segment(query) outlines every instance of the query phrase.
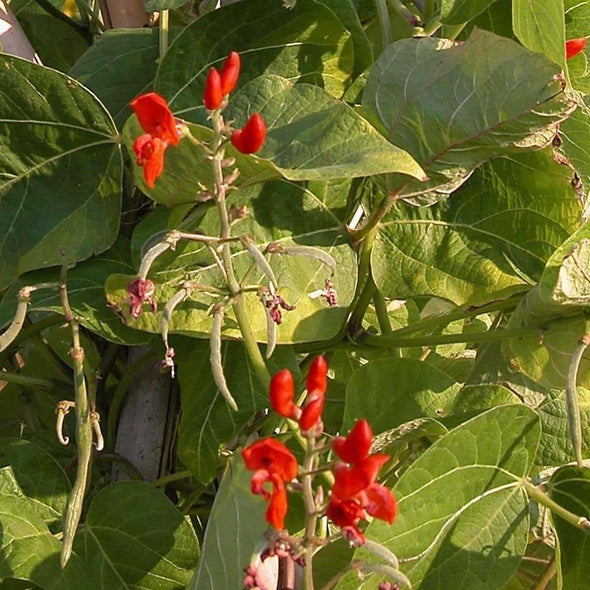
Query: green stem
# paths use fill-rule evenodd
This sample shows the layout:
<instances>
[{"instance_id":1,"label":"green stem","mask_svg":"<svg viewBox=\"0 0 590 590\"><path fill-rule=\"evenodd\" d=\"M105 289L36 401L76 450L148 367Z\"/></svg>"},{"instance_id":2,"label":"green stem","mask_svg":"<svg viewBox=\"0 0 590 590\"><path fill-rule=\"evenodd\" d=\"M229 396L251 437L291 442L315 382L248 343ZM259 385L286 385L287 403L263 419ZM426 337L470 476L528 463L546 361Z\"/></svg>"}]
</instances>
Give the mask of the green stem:
<instances>
[{"instance_id":1,"label":"green stem","mask_svg":"<svg viewBox=\"0 0 590 590\"><path fill-rule=\"evenodd\" d=\"M73 359L76 415L77 451L77 464L76 477L70 494L68 498L63 520L63 541L61 555L61 566L63 570L71 557L74 539L81 515L83 502L88 480L92 451L92 427L89 414L89 408L84 371L84 351L80 344L79 324L72 312L68 299L66 287L66 266L65 261L62 268L62 274L60 288L60 295L65 317L71 328L72 334L72 347L71 354Z\"/></svg>"},{"instance_id":2,"label":"green stem","mask_svg":"<svg viewBox=\"0 0 590 590\"><path fill-rule=\"evenodd\" d=\"M231 249L229 241L231 228L226 205L226 187L224 182L222 162L224 158L224 150L221 146L223 139L223 120L219 111L215 111L212 115L212 121L215 134L215 139L212 146L214 155L212 159L212 163L215 180L215 192L217 208L221 227L220 238L224 240L222 248L222 258L227 277L229 291L234 298L232 304L237 323L241 333L246 352L256 375L262 386L267 390L271 377L257 343L250 323L243 295L240 291L240 285L236 278L231 257Z\"/></svg>"},{"instance_id":3,"label":"green stem","mask_svg":"<svg viewBox=\"0 0 590 590\"><path fill-rule=\"evenodd\" d=\"M37 3L49 14L65 23L79 34L90 44L92 44L94 40L94 36L91 30L87 27L73 20L60 10L51 4L50 0L36 0Z\"/></svg>"},{"instance_id":4,"label":"green stem","mask_svg":"<svg viewBox=\"0 0 590 590\"><path fill-rule=\"evenodd\" d=\"M545 590L550 582L557 572L557 561L554 555L547 565L544 571L531 588L531 590Z\"/></svg>"},{"instance_id":5,"label":"green stem","mask_svg":"<svg viewBox=\"0 0 590 590\"><path fill-rule=\"evenodd\" d=\"M313 474L316 468L315 437L313 433L308 433L306 437L307 446L304 460L302 482L304 499L306 514L306 523L304 535L305 555L304 582L304 590L314 590L313 573L313 567L314 541L317 519L317 509L313 494Z\"/></svg>"},{"instance_id":6,"label":"green stem","mask_svg":"<svg viewBox=\"0 0 590 590\"><path fill-rule=\"evenodd\" d=\"M557 503L549 497L546 493L542 491L527 480L522 480L523 486L529 497L547 508L553 513L561 518L573 526L589 534L590 534L590 521L585 517L574 514Z\"/></svg>"},{"instance_id":7,"label":"green stem","mask_svg":"<svg viewBox=\"0 0 590 590\"><path fill-rule=\"evenodd\" d=\"M587 321L586 332L582 337L572 355L568 371L566 387L566 399L569 433L573 448L576 461L579 467L583 467L582 447L583 437L577 388L576 384L580 363L584 353L590 344L590 333L588 333L588 323Z\"/></svg>"},{"instance_id":8,"label":"green stem","mask_svg":"<svg viewBox=\"0 0 590 590\"><path fill-rule=\"evenodd\" d=\"M159 52L160 60L163 59L168 49L169 43L169 10L163 10L160 12L159 25Z\"/></svg>"},{"instance_id":9,"label":"green stem","mask_svg":"<svg viewBox=\"0 0 590 590\"><path fill-rule=\"evenodd\" d=\"M395 190L389 193L385 196L371 215L359 229L355 230L349 230L349 233L353 241L358 242L366 238L371 233L376 231L378 225L391 209L397 200L400 193L407 183L407 182Z\"/></svg>"},{"instance_id":10,"label":"green stem","mask_svg":"<svg viewBox=\"0 0 590 590\"><path fill-rule=\"evenodd\" d=\"M386 2L385 0L374 0L375 7L377 16L379 22L383 47L386 48L391 42L391 26L388 12Z\"/></svg>"},{"instance_id":11,"label":"green stem","mask_svg":"<svg viewBox=\"0 0 590 590\"><path fill-rule=\"evenodd\" d=\"M48 390L55 390L57 384L53 380L30 376L19 373L0 372L0 382L4 382L27 387L36 387Z\"/></svg>"},{"instance_id":12,"label":"green stem","mask_svg":"<svg viewBox=\"0 0 590 590\"><path fill-rule=\"evenodd\" d=\"M193 475L190 470L183 470L161 477L151 482L153 486L159 487L163 487L169 483L189 478Z\"/></svg>"},{"instance_id":13,"label":"green stem","mask_svg":"<svg viewBox=\"0 0 590 590\"><path fill-rule=\"evenodd\" d=\"M562 328L566 325L579 321L580 315L566 318L560 318L551 322L546 327L528 327L468 333L426 336L420 336L412 338L397 337L394 333L387 336L380 336L367 333L363 333L354 340L359 344L374 347L397 347L401 348L431 346L456 343L491 342L500 341L510 338L520 338L542 333L552 330Z\"/></svg>"},{"instance_id":14,"label":"green stem","mask_svg":"<svg viewBox=\"0 0 590 590\"><path fill-rule=\"evenodd\" d=\"M98 462L109 461L117 463L129 477L131 480L143 481L143 477L137 469L128 459L117 453L111 452L101 452L94 455L94 460Z\"/></svg>"},{"instance_id":15,"label":"green stem","mask_svg":"<svg viewBox=\"0 0 590 590\"><path fill-rule=\"evenodd\" d=\"M393 333L387 308L387 303L381 291L376 290L373 296L373 301L377 318L382 335L389 335Z\"/></svg>"}]
</instances>

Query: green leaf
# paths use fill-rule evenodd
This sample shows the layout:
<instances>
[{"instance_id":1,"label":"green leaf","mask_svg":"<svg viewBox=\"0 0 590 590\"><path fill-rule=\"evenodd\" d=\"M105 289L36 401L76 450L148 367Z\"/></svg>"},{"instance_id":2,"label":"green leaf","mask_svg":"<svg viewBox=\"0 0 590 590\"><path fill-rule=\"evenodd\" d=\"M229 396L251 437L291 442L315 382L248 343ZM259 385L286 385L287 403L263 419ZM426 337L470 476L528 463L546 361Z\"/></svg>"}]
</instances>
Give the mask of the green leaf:
<instances>
[{"instance_id":1,"label":"green leaf","mask_svg":"<svg viewBox=\"0 0 590 590\"><path fill-rule=\"evenodd\" d=\"M159 37L157 28L142 28L138 29L119 29L106 31L72 67L70 75L78 80L95 93L112 115L116 123L121 126L131 114L129 103L135 96L150 89L153 83L156 71L156 64L159 54Z\"/></svg>"},{"instance_id":2,"label":"green leaf","mask_svg":"<svg viewBox=\"0 0 590 590\"><path fill-rule=\"evenodd\" d=\"M523 45L532 51L544 54L548 58L560 66L562 70L567 71L565 56L565 39L564 6L563 0L513 0L512 11L514 32Z\"/></svg>"},{"instance_id":3,"label":"green leaf","mask_svg":"<svg viewBox=\"0 0 590 590\"><path fill-rule=\"evenodd\" d=\"M251 472L247 471L239 455L228 464L214 503L205 534L202 555L198 568L188 586L188 590L209 590L241 588L244 576L244 569L249 563L256 546L263 540L263 534L267 527L264 516L266 503L261 496L253 495L250 490Z\"/></svg>"},{"instance_id":4,"label":"green leaf","mask_svg":"<svg viewBox=\"0 0 590 590\"><path fill-rule=\"evenodd\" d=\"M105 253L80 263L74 268L68 271L67 280L68 294L70 305L84 327L110 341L122 344L134 345L145 344L150 340L150 336L143 334L124 325L114 309L109 309L105 295L104 284L108 276L114 273L132 273L135 269L130 265L129 240L120 236L114 246ZM28 273L16 282L6 293L0 303L0 326L8 324L15 313L18 291L22 286L59 281L60 269L50 269ZM30 311L42 311L63 314L63 310L57 290L40 290L34 292L31 297Z\"/></svg>"},{"instance_id":5,"label":"green leaf","mask_svg":"<svg viewBox=\"0 0 590 590\"><path fill-rule=\"evenodd\" d=\"M381 224L372 252L372 271L378 287L389 298L403 298L421 295L431 295L447 299L457 304L481 304L520 291L539 278L546 260L579 224L580 206L571 184L571 173L569 169L556 163L549 152L536 152L489 163L474 172L472 179L448 199L428 208L398 204Z\"/></svg>"},{"instance_id":6,"label":"green leaf","mask_svg":"<svg viewBox=\"0 0 590 590\"><path fill-rule=\"evenodd\" d=\"M147 12L157 12L163 10L169 10L181 7L182 6L187 3L188 0L144 0L144 5Z\"/></svg>"},{"instance_id":7,"label":"green leaf","mask_svg":"<svg viewBox=\"0 0 590 590\"><path fill-rule=\"evenodd\" d=\"M323 181L342 178L352 178L395 171L418 177L423 175L421 169L407 153L392 145L350 107L327 94L323 89L304 83L293 85L291 81L277 76L260 76L234 95L225 113L227 120L233 120L236 127L242 127L252 112L259 112L269 127L263 148L254 156L243 156L229 143L226 148L226 156L234 158L241 173L234 186L246 186L281 176L291 180L306 180ZM201 146L197 146L185 139L177 146L166 150L164 171L152 191L144 182L142 169L134 162L136 181L143 191L154 200L167 206L193 202L200 188L213 186L213 173L208 155ZM130 152L134 141L141 133L134 116L125 126L123 135ZM197 125L188 125L191 132L199 141L210 142L213 136L212 129Z\"/></svg>"},{"instance_id":8,"label":"green leaf","mask_svg":"<svg viewBox=\"0 0 590 590\"><path fill-rule=\"evenodd\" d=\"M441 23L452 25L461 24L470 21L481 13L488 9L496 0L442 0L441 7Z\"/></svg>"},{"instance_id":9,"label":"green leaf","mask_svg":"<svg viewBox=\"0 0 590 590\"><path fill-rule=\"evenodd\" d=\"M367 527L366 536L383 544L398 556L402 570L410 579L414 587L426 590L447 588L450 580L461 590L496 590L511 577L518 567L527 545L529 512L527 499L519 480L527 475L532 466L540 434L538 419L533 411L521 405L510 405L492 409L459 426L433 444L402 476L393 491L398 500L399 513L393 526L375 520ZM337 586L338 590L375 588L373 580L359 581L351 576ZM366 557L360 548L354 557Z\"/></svg>"},{"instance_id":10,"label":"green leaf","mask_svg":"<svg viewBox=\"0 0 590 590\"><path fill-rule=\"evenodd\" d=\"M435 418L445 423L444 418L450 418L455 423L498 404L514 403L519 399L504 388L479 386L463 387L450 376L427 362L409 358L384 358L367 363L355 372L349 380L346 390L346 401L342 431L350 429L359 417L363 417L370 423L374 433L380 433L417 419L426 417Z\"/></svg>"},{"instance_id":11,"label":"green leaf","mask_svg":"<svg viewBox=\"0 0 590 590\"><path fill-rule=\"evenodd\" d=\"M239 343L226 343L222 349L224 371L229 389L236 401L239 411L235 412L231 410L215 385L211 372L209 344L185 338L178 347L175 343L178 378L181 387L182 409L178 445L180 458L200 482L209 483L217 473L219 451L250 421L255 412L269 406L268 392L263 390L251 368L244 347ZM298 372L296 360L291 349L279 347L272 358L271 373L288 366L296 376Z\"/></svg>"},{"instance_id":12,"label":"green leaf","mask_svg":"<svg viewBox=\"0 0 590 590\"><path fill-rule=\"evenodd\" d=\"M555 136L556 125L571 112L574 103L563 94L563 81L559 79L560 69L542 56L531 52L512 41L485 31L475 30L466 42L455 44L447 40L431 38L401 40L388 47L379 58L370 73L363 96L363 107L378 124L386 128L391 142L408 151L424 169L430 180L422 183L395 175L387 178L387 189L407 198L422 195L420 201L431 203L442 198L465 181L473 169L489 159L547 146Z\"/></svg>"},{"instance_id":13,"label":"green leaf","mask_svg":"<svg viewBox=\"0 0 590 590\"><path fill-rule=\"evenodd\" d=\"M2 532L0 539L0 579L13 578L30 581L45 590L82 590L89 587L82 563L77 555L73 555L63 571L60 566L61 543L51 534L31 501L22 495L1 491L0 496L0 525Z\"/></svg>"},{"instance_id":14,"label":"green leaf","mask_svg":"<svg viewBox=\"0 0 590 590\"><path fill-rule=\"evenodd\" d=\"M590 575L590 547L588 534L566 522L557 515L553 514L553 519L559 542L559 558L563 588L569 590L584 590L587 586L587 581ZM552 499L565 508L576 514L590 518L590 469L566 466L555 472L550 481L550 492Z\"/></svg>"},{"instance_id":15,"label":"green leaf","mask_svg":"<svg viewBox=\"0 0 590 590\"><path fill-rule=\"evenodd\" d=\"M71 490L71 483L63 468L59 463L48 451L33 443L25 440L19 440L10 443L4 450L4 454L11 467L20 487L34 505L38 513L49 526L60 524L67 500L68 495Z\"/></svg>"},{"instance_id":16,"label":"green leaf","mask_svg":"<svg viewBox=\"0 0 590 590\"><path fill-rule=\"evenodd\" d=\"M1 55L0 60L0 86L4 90L0 99L0 178L0 196L3 212L0 222L0 260L0 288L6 288L18 275L33 269L61 264L63 250L69 263L81 260L108 248L116 238L119 221L122 164L120 150L116 142L116 130L110 117L95 97L74 80L53 70L11 56Z\"/></svg>"},{"instance_id":17,"label":"green leaf","mask_svg":"<svg viewBox=\"0 0 590 590\"><path fill-rule=\"evenodd\" d=\"M310 298L323 288L332 271L316 259L300 256L272 255L268 259L277 277L280 295L297 309L284 313L278 332L278 343L308 342L331 338L340 331L356 286L356 258L341 223L314 194L292 183L278 181L232 192L228 198L228 206L247 206L250 215L235 225L235 234L250 235L261 251L271 242L286 246L311 246L321 248L336 260L336 274L331 278L339 295L338 306L330 308L322 297ZM168 252L157 260L149 274L156 285L155 298L160 311L187 278L201 286L212 286L225 290L226 286L207 249L201 244L180 241L174 252ZM195 290L188 300L178 306L170 321L170 331L207 339L211 332L212 320L209 310L211 304L219 301L221 296ZM146 311L137 321L130 318L126 286L133 277L128 275L111 275L106 284L107 297L111 305L121 310L130 326L159 334L161 311L156 315ZM260 343L267 340L265 311L256 293L243 294L254 335ZM219 220L215 208L208 208L200 223L182 227L183 231L199 231L209 235L219 235ZM238 278L243 277L252 264L252 257L239 245L232 245L234 267ZM232 312L228 310L225 317L223 337L241 337ZM258 269L248 275L247 283L253 285L268 282Z\"/></svg>"},{"instance_id":18,"label":"green leaf","mask_svg":"<svg viewBox=\"0 0 590 590\"><path fill-rule=\"evenodd\" d=\"M25 3L16 13L19 24L44 65L64 72L68 71L72 65L88 48L88 43L81 34L65 22L44 10L36 1Z\"/></svg>"},{"instance_id":19,"label":"green leaf","mask_svg":"<svg viewBox=\"0 0 590 590\"><path fill-rule=\"evenodd\" d=\"M285 10L281 3L264 0L250 0L246 3L235 3L210 12L195 21L182 32L170 47L160 65L155 84L156 91L168 98L172 108L179 116L194 122L204 122L203 91L209 67L221 68L223 61L231 51L241 52L241 65L239 88L261 74L277 74L293 81L312 83L325 88L328 93L340 97L350 82L353 71L357 74L370 65L370 52L358 21L350 10L349 2L339 0L337 10L332 9L333 1L299 0L293 10Z\"/></svg>"},{"instance_id":20,"label":"green leaf","mask_svg":"<svg viewBox=\"0 0 590 590\"><path fill-rule=\"evenodd\" d=\"M576 460L568 432L568 422L565 395L564 390L551 390L546 398L537 409L542 425L542 434L536 464L543 466L558 466ZM590 450L590 390L579 387L578 392L583 441L583 452L586 457Z\"/></svg>"},{"instance_id":21,"label":"green leaf","mask_svg":"<svg viewBox=\"0 0 590 590\"><path fill-rule=\"evenodd\" d=\"M590 304L590 278L586 270L590 264L590 223L586 223L560 246L550 258L537 286L530 290L510 318L508 328L539 327L539 333L511 340L505 346L505 351L511 363L532 379L547 387L564 388L570 359L580 337L586 332L584 312ZM590 387L590 361L582 358L577 381L580 386ZM563 318L557 329L550 329L543 335L544 328L559 318Z\"/></svg>"},{"instance_id":22,"label":"green leaf","mask_svg":"<svg viewBox=\"0 0 590 590\"><path fill-rule=\"evenodd\" d=\"M85 522L77 534L74 547L87 566L93 589L132 589L175 590L186 586L197 563L199 552L196 536L191 525L160 490L144 482L126 481L111 484L102 490L92 499Z\"/></svg>"}]
</instances>

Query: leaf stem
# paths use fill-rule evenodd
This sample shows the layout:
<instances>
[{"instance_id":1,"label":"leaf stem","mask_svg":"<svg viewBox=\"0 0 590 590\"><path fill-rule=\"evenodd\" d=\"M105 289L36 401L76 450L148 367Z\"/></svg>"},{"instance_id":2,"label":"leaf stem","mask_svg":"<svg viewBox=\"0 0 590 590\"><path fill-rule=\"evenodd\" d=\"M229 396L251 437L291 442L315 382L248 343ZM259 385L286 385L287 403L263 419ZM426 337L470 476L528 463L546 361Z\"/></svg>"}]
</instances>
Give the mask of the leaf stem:
<instances>
[{"instance_id":1,"label":"leaf stem","mask_svg":"<svg viewBox=\"0 0 590 590\"><path fill-rule=\"evenodd\" d=\"M576 461L579 467L583 467L582 446L583 439L578 394L576 384L580 363L584 353L590 344L589 322L586 322L586 332L579 341L577 346L572 355L568 370L566 386L566 403L568 419L568 427Z\"/></svg>"},{"instance_id":2,"label":"leaf stem","mask_svg":"<svg viewBox=\"0 0 590 590\"><path fill-rule=\"evenodd\" d=\"M552 578L556 575L557 571L557 562L554 554L539 578L537 580L531 588L531 590L545 590Z\"/></svg>"},{"instance_id":3,"label":"leaf stem","mask_svg":"<svg viewBox=\"0 0 590 590\"><path fill-rule=\"evenodd\" d=\"M168 49L169 43L169 10L165 9L160 12L159 25L159 53L160 61L163 59Z\"/></svg>"},{"instance_id":4,"label":"leaf stem","mask_svg":"<svg viewBox=\"0 0 590 590\"><path fill-rule=\"evenodd\" d=\"M304 580L304 590L314 590L313 569L314 540L317 520L317 509L313 494L313 474L316 470L315 437L312 430L306 436L306 449L303 470L302 482L304 499L306 514L306 523L304 535L305 555Z\"/></svg>"},{"instance_id":5,"label":"leaf stem","mask_svg":"<svg viewBox=\"0 0 590 590\"><path fill-rule=\"evenodd\" d=\"M151 482L151 484L157 487L163 487L169 483L192 477L192 474L190 470L182 470L177 472L163 476Z\"/></svg>"},{"instance_id":6,"label":"leaf stem","mask_svg":"<svg viewBox=\"0 0 590 590\"><path fill-rule=\"evenodd\" d=\"M585 517L574 514L560 505L552 499L544 492L524 478L522 484L529 497L547 508L552 512L573 526L589 534L590 534L590 521Z\"/></svg>"},{"instance_id":7,"label":"leaf stem","mask_svg":"<svg viewBox=\"0 0 590 590\"><path fill-rule=\"evenodd\" d=\"M374 0L375 7L377 16L379 22L383 49L387 47L391 42L391 27L389 15L387 7L385 0Z\"/></svg>"},{"instance_id":8,"label":"leaf stem","mask_svg":"<svg viewBox=\"0 0 590 590\"><path fill-rule=\"evenodd\" d=\"M92 451L92 429L86 385L84 374L84 350L81 346L80 342L79 323L74 316L69 303L66 285L66 277L67 267L65 259L62 268L60 287L60 297L66 321L70 326L72 334L72 346L71 353L73 360L75 397L77 447L77 462L76 477L66 505L63 521L63 543L61 553L61 566L63 570L71 557L74 539L81 515L83 502L88 480Z\"/></svg>"}]
</instances>

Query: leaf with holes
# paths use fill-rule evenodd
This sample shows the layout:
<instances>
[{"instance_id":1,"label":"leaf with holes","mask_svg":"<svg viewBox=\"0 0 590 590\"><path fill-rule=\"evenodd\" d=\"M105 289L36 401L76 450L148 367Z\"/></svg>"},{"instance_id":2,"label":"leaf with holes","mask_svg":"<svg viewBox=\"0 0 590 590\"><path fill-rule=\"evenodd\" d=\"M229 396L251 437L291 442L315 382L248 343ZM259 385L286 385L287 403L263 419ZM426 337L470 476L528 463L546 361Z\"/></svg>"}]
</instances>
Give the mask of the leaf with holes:
<instances>
[{"instance_id":1,"label":"leaf with holes","mask_svg":"<svg viewBox=\"0 0 590 590\"><path fill-rule=\"evenodd\" d=\"M76 81L53 70L7 55L1 55L0 60L0 195L3 213L0 219L0 289L5 288L23 272L62 263L62 250L68 262L73 263L105 250L116 240L119 222L122 164L120 149L117 143L117 132L109 115L97 99Z\"/></svg>"}]
</instances>

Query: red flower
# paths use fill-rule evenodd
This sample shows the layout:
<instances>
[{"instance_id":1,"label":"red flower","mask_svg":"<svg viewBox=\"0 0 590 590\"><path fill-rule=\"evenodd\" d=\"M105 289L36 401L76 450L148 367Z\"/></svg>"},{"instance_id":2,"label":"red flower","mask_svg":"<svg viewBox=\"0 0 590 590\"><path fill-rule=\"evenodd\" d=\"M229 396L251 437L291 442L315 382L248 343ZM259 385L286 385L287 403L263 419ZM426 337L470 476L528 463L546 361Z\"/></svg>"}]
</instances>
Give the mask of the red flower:
<instances>
[{"instance_id":1,"label":"red flower","mask_svg":"<svg viewBox=\"0 0 590 590\"><path fill-rule=\"evenodd\" d=\"M308 431L317 426L320 421L324 407L325 399L325 394L317 394L312 397L308 396L305 407L303 408L299 422L301 430Z\"/></svg>"},{"instance_id":2,"label":"red flower","mask_svg":"<svg viewBox=\"0 0 590 590\"><path fill-rule=\"evenodd\" d=\"M325 395L327 387L327 376L328 366L323 356L318 356L313 360L308 373L306 385L308 393L299 423L300 427L303 431L307 431L313 428L320 422L325 402Z\"/></svg>"},{"instance_id":3,"label":"red flower","mask_svg":"<svg viewBox=\"0 0 590 590\"><path fill-rule=\"evenodd\" d=\"M153 188L156 180L162 172L164 167L164 153L169 144L176 146L181 138L176 125L175 118L170 110L166 100L155 92L151 92L137 97L131 101L130 106L134 111L145 134L137 138L134 143L133 148L137 156L138 165L144 166L144 175L147 186Z\"/></svg>"},{"instance_id":4,"label":"red flower","mask_svg":"<svg viewBox=\"0 0 590 590\"><path fill-rule=\"evenodd\" d=\"M133 144L133 149L137 156L137 162L139 166L144 166L144 176L146 183L149 188L154 188L156 179L161 175L164 165L164 154L167 144L160 139L149 134L145 134L138 137Z\"/></svg>"},{"instance_id":5,"label":"red flower","mask_svg":"<svg viewBox=\"0 0 590 590\"><path fill-rule=\"evenodd\" d=\"M130 105L135 113L142 128L146 133L158 138L167 144L177 145L180 139L180 135L176 126L176 122L166 100L161 96L153 91L139 96L132 100Z\"/></svg>"},{"instance_id":6,"label":"red flower","mask_svg":"<svg viewBox=\"0 0 590 590\"><path fill-rule=\"evenodd\" d=\"M240 58L237 52L232 51L226 59L222 67L221 74L221 82L222 94L225 95L231 93L235 87L239 78L240 68Z\"/></svg>"},{"instance_id":7,"label":"red flower","mask_svg":"<svg viewBox=\"0 0 590 590\"><path fill-rule=\"evenodd\" d=\"M231 141L235 148L242 153L247 154L253 154L260 150L264 142L266 135L266 125L263 119L258 113L254 113L242 129L233 131L231 137Z\"/></svg>"},{"instance_id":8,"label":"red flower","mask_svg":"<svg viewBox=\"0 0 590 590\"><path fill-rule=\"evenodd\" d=\"M294 402L294 383L292 373L287 369L283 369L274 375L270 384L270 399L272 407L279 415L288 418L298 418L301 412Z\"/></svg>"},{"instance_id":9,"label":"red flower","mask_svg":"<svg viewBox=\"0 0 590 590\"><path fill-rule=\"evenodd\" d=\"M338 456L344 461L352 464L360 462L368 456L372 442L373 434L369 424L366 420L362 419L356 423L346 438L342 437L336 437L332 444L333 449Z\"/></svg>"},{"instance_id":10,"label":"red flower","mask_svg":"<svg viewBox=\"0 0 590 590\"><path fill-rule=\"evenodd\" d=\"M398 509L396 500L390 489L380 484L374 483L363 492L363 505L368 514L379 519L392 524L397 514Z\"/></svg>"},{"instance_id":11,"label":"red flower","mask_svg":"<svg viewBox=\"0 0 590 590\"><path fill-rule=\"evenodd\" d=\"M341 500L337 497L332 497L327 507L326 514L331 521L342 528L348 538L356 544L361 545L365 542L365 538L363 534L359 529L357 525L359 520L365 518L365 513L362 507L354 500Z\"/></svg>"},{"instance_id":12,"label":"red flower","mask_svg":"<svg viewBox=\"0 0 590 590\"><path fill-rule=\"evenodd\" d=\"M221 77L218 71L214 68L210 68L206 81L203 100L206 108L209 110L215 110L222 104L223 97Z\"/></svg>"},{"instance_id":13,"label":"red flower","mask_svg":"<svg viewBox=\"0 0 590 590\"><path fill-rule=\"evenodd\" d=\"M130 315L135 319L139 318L142 312L144 302L146 302L150 304L154 313L157 311L157 305L153 298L155 290L155 286L152 280L137 278L131 281L130 281L126 288L130 298Z\"/></svg>"},{"instance_id":14,"label":"red flower","mask_svg":"<svg viewBox=\"0 0 590 590\"><path fill-rule=\"evenodd\" d=\"M583 37L566 41L565 47L566 51L566 57L568 60L574 57L583 51L586 45L587 39Z\"/></svg>"},{"instance_id":15,"label":"red flower","mask_svg":"<svg viewBox=\"0 0 590 590\"><path fill-rule=\"evenodd\" d=\"M278 530L284 529L284 520L288 506L285 483L295 478L297 474L297 460L285 445L271 438L267 438L255 442L242 451L242 455L247 468L255 472L251 479L251 492L262 495L267 500L271 499L266 512L266 521ZM270 483L272 487L272 495L264 487L265 483Z\"/></svg>"}]
</instances>

